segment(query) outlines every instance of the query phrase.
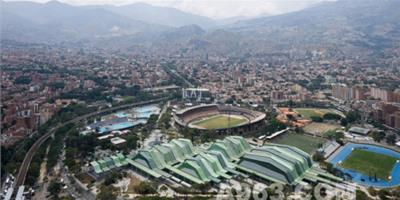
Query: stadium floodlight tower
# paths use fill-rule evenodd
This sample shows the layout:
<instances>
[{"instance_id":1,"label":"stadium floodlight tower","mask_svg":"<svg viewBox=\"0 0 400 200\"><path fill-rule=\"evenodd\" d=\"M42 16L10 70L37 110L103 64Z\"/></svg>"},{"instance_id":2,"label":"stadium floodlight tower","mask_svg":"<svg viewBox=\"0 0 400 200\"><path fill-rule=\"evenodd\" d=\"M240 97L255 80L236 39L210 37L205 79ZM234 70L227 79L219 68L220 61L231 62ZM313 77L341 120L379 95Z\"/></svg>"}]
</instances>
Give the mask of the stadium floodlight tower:
<instances>
[{"instance_id":1,"label":"stadium floodlight tower","mask_svg":"<svg viewBox=\"0 0 400 200\"><path fill-rule=\"evenodd\" d=\"M229 109L228 114L228 127L232 126L231 125L231 112Z\"/></svg>"},{"instance_id":2,"label":"stadium floodlight tower","mask_svg":"<svg viewBox=\"0 0 400 200\"><path fill-rule=\"evenodd\" d=\"M204 94L203 93L209 92L209 89L203 88L182 88L182 97L183 99L196 100L197 102L201 102L203 99Z\"/></svg>"}]
</instances>

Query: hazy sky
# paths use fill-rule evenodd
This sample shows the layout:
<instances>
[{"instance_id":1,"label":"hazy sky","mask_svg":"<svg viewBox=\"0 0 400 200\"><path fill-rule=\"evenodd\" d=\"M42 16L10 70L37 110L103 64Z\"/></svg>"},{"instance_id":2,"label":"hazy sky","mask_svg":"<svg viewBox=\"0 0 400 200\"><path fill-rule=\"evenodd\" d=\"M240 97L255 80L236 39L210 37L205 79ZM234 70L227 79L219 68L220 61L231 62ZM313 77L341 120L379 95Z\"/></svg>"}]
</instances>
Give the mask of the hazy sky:
<instances>
[{"instance_id":1,"label":"hazy sky","mask_svg":"<svg viewBox=\"0 0 400 200\"><path fill-rule=\"evenodd\" d=\"M332 0L60 0L58 1L74 5L82 5L105 4L122 5L139 2L143 2L156 5L176 8L188 12L213 18L225 18L239 16L255 16L265 14L273 15L298 10L323 1L334 1ZM49 0L30 0L37 2L46 2ZM6 0L9 1L16 1L14 0Z\"/></svg>"}]
</instances>

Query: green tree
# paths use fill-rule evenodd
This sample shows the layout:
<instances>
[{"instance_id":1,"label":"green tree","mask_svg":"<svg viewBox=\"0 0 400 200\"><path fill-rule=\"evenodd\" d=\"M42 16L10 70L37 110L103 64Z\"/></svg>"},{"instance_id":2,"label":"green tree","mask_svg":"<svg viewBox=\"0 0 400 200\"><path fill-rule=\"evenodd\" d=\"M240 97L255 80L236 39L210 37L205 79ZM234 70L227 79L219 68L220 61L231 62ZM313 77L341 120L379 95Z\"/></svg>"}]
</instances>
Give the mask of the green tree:
<instances>
[{"instance_id":1,"label":"green tree","mask_svg":"<svg viewBox=\"0 0 400 200\"><path fill-rule=\"evenodd\" d=\"M168 107L164 114L160 117L158 124L159 127L162 128L169 129L170 127L170 122L172 110L170 107Z\"/></svg>"},{"instance_id":2,"label":"green tree","mask_svg":"<svg viewBox=\"0 0 400 200\"><path fill-rule=\"evenodd\" d=\"M231 97L231 98L228 99L224 102L227 104L233 104L235 100L235 99Z\"/></svg>"},{"instance_id":3,"label":"green tree","mask_svg":"<svg viewBox=\"0 0 400 200\"><path fill-rule=\"evenodd\" d=\"M396 142L396 135L395 134L391 134L386 137L386 142L391 145L394 145Z\"/></svg>"},{"instance_id":4,"label":"green tree","mask_svg":"<svg viewBox=\"0 0 400 200\"><path fill-rule=\"evenodd\" d=\"M342 126L347 126L348 122L346 118L342 118L340 122Z\"/></svg>"},{"instance_id":5,"label":"green tree","mask_svg":"<svg viewBox=\"0 0 400 200\"><path fill-rule=\"evenodd\" d=\"M100 188L100 192L97 194L96 199L99 200L116 200L117 198L117 190L113 186L109 186L101 185Z\"/></svg>"},{"instance_id":6,"label":"green tree","mask_svg":"<svg viewBox=\"0 0 400 200\"><path fill-rule=\"evenodd\" d=\"M48 190L48 191L52 197L57 197L61 190L61 186L62 187L61 183L55 180L53 180L49 183Z\"/></svg>"},{"instance_id":7,"label":"green tree","mask_svg":"<svg viewBox=\"0 0 400 200\"><path fill-rule=\"evenodd\" d=\"M78 153L78 152L77 148L69 147L68 146L65 150L65 157L64 164L68 167L69 171L73 172L77 172L79 168L75 160Z\"/></svg>"},{"instance_id":8,"label":"green tree","mask_svg":"<svg viewBox=\"0 0 400 200\"><path fill-rule=\"evenodd\" d=\"M344 133L342 132L335 132L335 139L338 143L342 143L344 138Z\"/></svg>"},{"instance_id":9,"label":"green tree","mask_svg":"<svg viewBox=\"0 0 400 200\"><path fill-rule=\"evenodd\" d=\"M145 181L144 182L140 182L139 184L134 187L134 189L137 193L142 194L153 194L157 192L154 186L155 185L149 182Z\"/></svg>"},{"instance_id":10,"label":"green tree","mask_svg":"<svg viewBox=\"0 0 400 200\"><path fill-rule=\"evenodd\" d=\"M335 138L336 131L334 130L328 130L330 131L326 131L323 135L329 139L331 139Z\"/></svg>"},{"instance_id":11,"label":"green tree","mask_svg":"<svg viewBox=\"0 0 400 200\"><path fill-rule=\"evenodd\" d=\"M341 120L342 117L340 115L333 113L327 113L323 115L323 118L327 120Z\"/></svg>"},{"instance_id":12,"label":"green tree","mask_svg":"<svg viewBox=\"0 0 400 200\"><path fill-rule=\"evenodd\" d=\"M326 168L327 166L327 171L330 173L334 173L334 167L332 163L328 162L327 163Z\"/></svg>"},{"instance_id":13,"label":"green tree","mask_svg":"<svg viewBox=\"0 0 400 200\"><path fill-rule=\"evenodd\" d=\"M379 193L376 192L378 191L373 188L374 187L369 187L368 189L368 193L373 196L375 196Z\"/></svg>"},{"instance_id":14,"label":"green tree","mask_svg":"<svg viewBox=\"0 0 400 200\"><path fill-rule=\"evenodd\" d=\"M318 151L317 151L313 154L312 158L314 161L319 162L320 162L324 160L324 156L322 152Z\"/></svg>"},{"instance_id":15,"label":"green tree","mask_svg":"<svg viewBox=\"0 0 400 200\"><path fill-rule=\"evenodd\" d=\"M373 132L372 135L372 139L373 137L374 141L379 142L385 138L385 133L383 132Z\"/></svg>"},{"instance_id":16,"label":"green tree","mask_svg":"<svg viewBox=\"0 0 400 200\"><path fill-rule=\"evenodd\" d=\"M274 117L272 118L268 121L266 127L265 125L264 132L267 133L273 133L286 128L286 125L280 122L275 118Z\"/></svg>"},{"instance_id":17,"label":"green tree","mask_svg":"<svg viewBox=\"0 0 400 200\"><path fill-rule=\"evenodd\" d=\"M380 189L378 192L378 195L381 200L385 200L389 199L388 196L390 196L390 192L388 190L384 189Z\"/></svg>"},{"instance_id":18,"label":"green tree","mask_svg":"<svg viewBox=\"0 0 400 200\"><path fill-rule=\"evenodd\" d=\"M311 116L311 120L314 122L323 122L323 118L319 116Z\"/></svg>"},{"instance_id":19,"label":"green tree","mask_svg":"<svg viewBox=\"0 0 400 200\"><path fill-rule=\"evenodd\" d=\"M212 130L206 130L201 133L200 134L200 139L202 143L209 142L213 140L214 139L218 138L218 133L217 135L216 131Z\"/></svg>"},{"instance_id":20,"label":"green tree","mask_svg":"<svg viewBox=\"0 0 400 200\"><path fill-rule=\"evenodd\" d=\"M135 134L130 134L124 137L124 138L126 141L126 146L130 149L136 149L137 143L137 142L139 139L137 135Z\"/></svg>"},{"instance_id":21,"label":"green tree","mask_svg":"<svg viewBox=\"0 0 400 200\"><path fill-rule=\"evenodd\" d=\"M288 107L292 108L293 107L295 106L295 102L294 104L293 100L289 100L288 103Z\"/></svg>"},{"instance_id":22,"label":"green tree","mask_svg":"<svg viewBox=\"0 0 400 200\"><path fill-rule=\"evenodd\" d=\"M122 178L122 175L121 174L114 171L112 173L108 174L105 178L104 185L107 186L108 186L115 183L118 179Z\"/></svg>"},{"instance_id":23,"label":"green tree","mask_svg":"<svg viewBox=\"0 0 400 200\"><path fill-rule=\"evenodd\" d=\"M361 117L360 113L358 113L360 112L356 110L354 111L349 111L346 116L347 121L348 123L352 123L360 119Z\"/></svg>"},{"instance_id":24,"label":"green tree","mask_svg":"<svg viewBox=\"0 0 400 200\"><path fill-rule=\"evenodd\" d=\"M368 200L369 199L367 194L361 190L357 189L356 192L356 199L359 200Z\"/></svg>"},{"instance_id":25,"label":"green tree","mask_svg":"<svg viewBox=\"0 0 400 200\"><path fill-rule=\"evenodd\" d=\"M14 84L30 84L31 82L31 78L28 76L20 76L14 80Z\"/></svg>"}]
</instances>

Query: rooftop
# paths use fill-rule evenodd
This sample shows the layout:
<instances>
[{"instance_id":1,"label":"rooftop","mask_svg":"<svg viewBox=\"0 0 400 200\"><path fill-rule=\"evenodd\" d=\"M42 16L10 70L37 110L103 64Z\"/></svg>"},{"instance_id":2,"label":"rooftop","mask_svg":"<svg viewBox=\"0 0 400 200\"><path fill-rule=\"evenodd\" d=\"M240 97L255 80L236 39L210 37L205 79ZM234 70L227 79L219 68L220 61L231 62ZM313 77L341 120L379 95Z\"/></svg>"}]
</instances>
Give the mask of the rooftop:
<instances>
[{"instance_id":1,"label":"rooftop","mask_svg":"<svg viewBox=\"0 0 400 200\"><path fill-rule=\"evenodd\" d=\"M173 177L186 182L200 184L210 182L218 183L224 180L229 179L235 176L241 176L245 177L254 176L272 182L278 182L284 184L296 184L305 178L312 181L321 181L330 182L332 178L322 178L330 175L320 175L325 173L323 172L314 170L310 155L295 147L269 143L262 147L255 147L250 145L243 137L237 136L229 136L222 140L218 140L208 145L203 145L194 147L190 140L181 138L172 140L171 142L153 146L152 148L139 150L137 154L126 160L131 166L144 173L155 178L163 178L167 179ZM91 163L96 173L109 170L115 166L106 163L111 161L105 158L97 163ZM102 170L99 170L99 165Z\"/></svg>"},{"instance_id":2,"label":"rooftop","mask_svg":"<svg viewBox=\"0 0 400 200\"><path fill-rule=\"evenodd\" d=\"M350 132L358 134L367 135L370 131L370 129L369 129L358 127L356 127L354 126L350 128L349 131Z\"/></svg>"}]
</instances>

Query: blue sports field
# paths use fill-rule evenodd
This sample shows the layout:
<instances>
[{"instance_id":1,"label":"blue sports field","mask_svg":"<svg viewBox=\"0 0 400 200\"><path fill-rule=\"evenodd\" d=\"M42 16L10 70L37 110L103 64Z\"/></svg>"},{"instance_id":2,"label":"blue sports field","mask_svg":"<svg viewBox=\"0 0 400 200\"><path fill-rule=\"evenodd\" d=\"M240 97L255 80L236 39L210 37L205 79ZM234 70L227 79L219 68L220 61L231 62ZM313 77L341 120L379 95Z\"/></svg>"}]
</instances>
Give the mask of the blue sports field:
<instances>
[{"instance_id":1,"label":"blue sports field","mask_svg":"<svg viewBox=\"0 0 400 200\"><path fill-rule=\"evenodd\" d=\"M328 162L332 163L335 167L343 172L352 175L352 181L361 185L377 187L379 188L392 187L400 185L400 153L386 148L372 145L363 144L347 143L341 151L328 160ZM353 149L358 149L366 151L369 151L393 157L398 159L394 165L390 174L391 179L387 181L380 179L376 181L372 179L370 180L369 176L352 170L342 168L337 165L342 162L351 154Z\"/></svg>"}]
</instances>

